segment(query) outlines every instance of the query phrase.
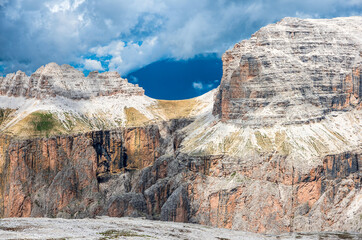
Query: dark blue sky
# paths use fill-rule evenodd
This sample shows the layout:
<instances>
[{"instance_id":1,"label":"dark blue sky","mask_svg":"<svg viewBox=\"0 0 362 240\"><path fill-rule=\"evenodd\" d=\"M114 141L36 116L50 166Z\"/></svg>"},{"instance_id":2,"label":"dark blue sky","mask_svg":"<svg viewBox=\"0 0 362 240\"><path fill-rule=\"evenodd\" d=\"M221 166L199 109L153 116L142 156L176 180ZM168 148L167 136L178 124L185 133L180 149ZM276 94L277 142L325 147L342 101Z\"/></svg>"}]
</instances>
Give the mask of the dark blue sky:
<instances>
[{"instance_id":1,"label":"dark blue sky","mask_svg":"<svg viewBox=\"0 0 362 240\"><path fill-rule=\"evenodd\" d=\"M71 65L86 73L93 70L106 71L117 71L123 76L136 77L139 84L145 88L147 94L155 98L178 99L196 96L212 88L221 77L221 64L219 59L223 52L241 40L245 39L262 27L270 23L274 23L285 17L314 18L328 18L348 16L360 16L362 12L362 0L226 0L184 0L180 1L156 0L0 0L0 75L21 70L30 74L42 65L52 62ZM203 58L194 56L208 56Z\"/></svg>"},{"instance_id":2,"label":"dark blue sky","mask_svg":"<svg viewBox=\"0 0 362 240\"><path fill-rule=\"evenodd\" d=\"M185 99L195 97L207 92L219 85L222 75L222 61L216 54L202 57L200 56L187 60L181 60L177 61L170 59L155 62L133 72L125 77L132 83L139 83L145 90L146 95L154 98L171 100L174 99Z\"/></svg>"}]
</instances>

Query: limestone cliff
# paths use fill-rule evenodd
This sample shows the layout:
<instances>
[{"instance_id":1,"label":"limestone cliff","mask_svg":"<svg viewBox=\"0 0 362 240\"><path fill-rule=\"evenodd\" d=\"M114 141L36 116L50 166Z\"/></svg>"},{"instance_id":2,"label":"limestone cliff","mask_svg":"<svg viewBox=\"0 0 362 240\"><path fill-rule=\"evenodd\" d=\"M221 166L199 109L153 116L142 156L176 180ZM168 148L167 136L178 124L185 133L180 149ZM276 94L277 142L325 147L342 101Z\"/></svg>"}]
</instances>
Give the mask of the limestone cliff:
<instances>
[{"instance_id":1,"label":"limestone cliff","mask_svg":"<svg viewBox=\"0 0 362 240\"><path fill-rule=\"evenodd\" d=\"M224 73L214 108L214 114L218 114L223 121L231 120L238 123L249 126L271 126L277 124L309 123L319 121L332 111L344 111L360 106L362 93L362 40L361 26L362 22L360 16L350 18L340 18L329 20L303 20L292 18L286 18L275 24L268 25L252 35L252 37L237 44L223 55L223 63Z\"/></svg>"},{"instance_id":2,"label":"limestone cliff","mask_svg":"<svg viewBox=\"0 0 362 240\"><path fill-rule=\"evenodd\" d=\"M265 27L224 54L224 74L219 88L197 98L179 101L165 101L148 98L139 87L129 83L114 73L92 73L86 78L79 72L69 66L52 64L42 67L29 77L20 72L0 79L0 215L4 217L57 217L74 218L93 217L99 215L144 217L169 221L191 222L220 227L265 233L333 231L345 231L362 232L362 184L361 63L362 17L353 17L327 20L305 20L289 18Z\"/></svg>"}]
</instances>

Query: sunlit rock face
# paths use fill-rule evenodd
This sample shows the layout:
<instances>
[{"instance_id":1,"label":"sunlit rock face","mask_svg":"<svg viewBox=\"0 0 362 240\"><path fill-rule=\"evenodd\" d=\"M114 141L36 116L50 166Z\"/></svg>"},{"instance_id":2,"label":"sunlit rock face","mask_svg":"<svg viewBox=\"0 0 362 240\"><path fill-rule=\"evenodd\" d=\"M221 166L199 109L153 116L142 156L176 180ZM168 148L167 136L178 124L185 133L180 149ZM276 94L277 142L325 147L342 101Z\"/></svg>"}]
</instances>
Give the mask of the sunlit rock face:
<instances>
[{"instance_id":1,"label":"sunlit rock face","mask_svg":"<svg viewBox=\"0 0 362 240\"><path fill-rule=\"evenodd\" d=\"M220 116L223 121L230 121L248 126L271 126L277 124L309 123L322 120L328 114L334 111L345 111L360 105L362 92L362 77L361 73L362 65L362 34L361 29L362 17L352 17L350 18L338 18L330 20L318 19L306 19L286 18L277 23L262 28L249 39L236 44L233 49L227 51L222 57L224 73L214 107L213 113Z\"/></svg>"},{"instance_id":2,"label":"sunlit rock face","mask_svg":"<svg viewBox=\"0 0 362 240\"><path fill-rule=\"evenodd\" d=\"M41 67L29 77L24 73L19 71L14 74L9 74L5 77L0 79L0 94L2 95L19 97L20 96L28 98L36 98L41 99L49 97L61 96L72 99L88 99L93 97L115 95L113 94L122 93L130 96L135 95L144 96L144 90L136 85L128 83L126 79L122 79L117 72L106 72L104 73L92 72L86 77L79 71L68 65L62 65L60 66L55 63L50 63Z\"/></svg>"}]
</instances>

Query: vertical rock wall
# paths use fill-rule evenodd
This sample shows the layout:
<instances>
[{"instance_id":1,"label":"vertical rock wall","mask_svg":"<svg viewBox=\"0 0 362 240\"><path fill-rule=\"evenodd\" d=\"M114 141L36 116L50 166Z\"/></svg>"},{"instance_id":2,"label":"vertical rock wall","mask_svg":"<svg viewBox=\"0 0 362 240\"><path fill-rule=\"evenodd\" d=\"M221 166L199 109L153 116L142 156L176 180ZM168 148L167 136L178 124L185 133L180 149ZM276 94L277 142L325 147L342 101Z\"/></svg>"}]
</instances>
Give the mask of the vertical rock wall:
<instances>
[{"instance_id":1,"label":"vertical rock wall","mask_svg":"<svg viewBox=\"0 0 362 240\"><path fill-rule=\"evenodd\" d=\"M99 131L76 135L24 140L17 140L3 135L0 140L0 174L1 182L0 215L4 217L54 216L63 211L73 216L78 212L82 212L83 216L93 216L98 213L100 205L94 203L103 199L99 192L99 182L107 180L112 174L144 168L153 164L157 158L160 145L160 136L157 126L150 126L142 128L135 128L116 131Z\"/></svg>"}]
</instances>

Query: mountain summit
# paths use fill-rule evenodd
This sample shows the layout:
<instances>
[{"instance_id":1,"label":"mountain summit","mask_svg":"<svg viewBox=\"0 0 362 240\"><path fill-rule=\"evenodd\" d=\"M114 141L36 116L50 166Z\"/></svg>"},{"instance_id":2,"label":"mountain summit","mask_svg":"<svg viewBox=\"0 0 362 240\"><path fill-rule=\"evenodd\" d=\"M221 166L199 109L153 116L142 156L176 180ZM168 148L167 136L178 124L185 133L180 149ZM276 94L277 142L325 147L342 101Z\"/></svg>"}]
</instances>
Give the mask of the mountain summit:
<instances>
[{"instance_id":1,"label":"mountain summit","mask_svg":"<svg viewBox=\"0 0 362 240\"><path fill-rule=\"evenodd\" d=\"M335 111L348 111L360 105L362 93L361 73L362 67L362 46L361 17L350 17L352 18L321 19L317 20L309 19L286 18L276 24L272 24L259 30L252 37L237 44L223 55L224 73L214 107L214 113L220 116L223 121L229 121L248 126L271 126L277 124L293 124L314 122L319 121Z\"/></svg>"},{"instance_id":2,"label":"mountain summit","mask_svg":"<svg viewBox=\"0 0 362 240\"><path fill-rule=\"evenodd\" d=\"M121 93L125 95L144 95L144 90L136 85L128 83L126 79L122 79L117 72L110 72L98 73L98 71L91 72L86 78L82 72L81 72L69 65L63 64L65 65L60 66L55 63L50 63L41 67L29 77L24 73L19 70L17 73L9 74L4 78L0 78L0 83L1 95L20 97L44 99L46 98L60 96L72 99L89 99L93 97L115 95L113 94Z\"/></svg>"}]
</instances>

